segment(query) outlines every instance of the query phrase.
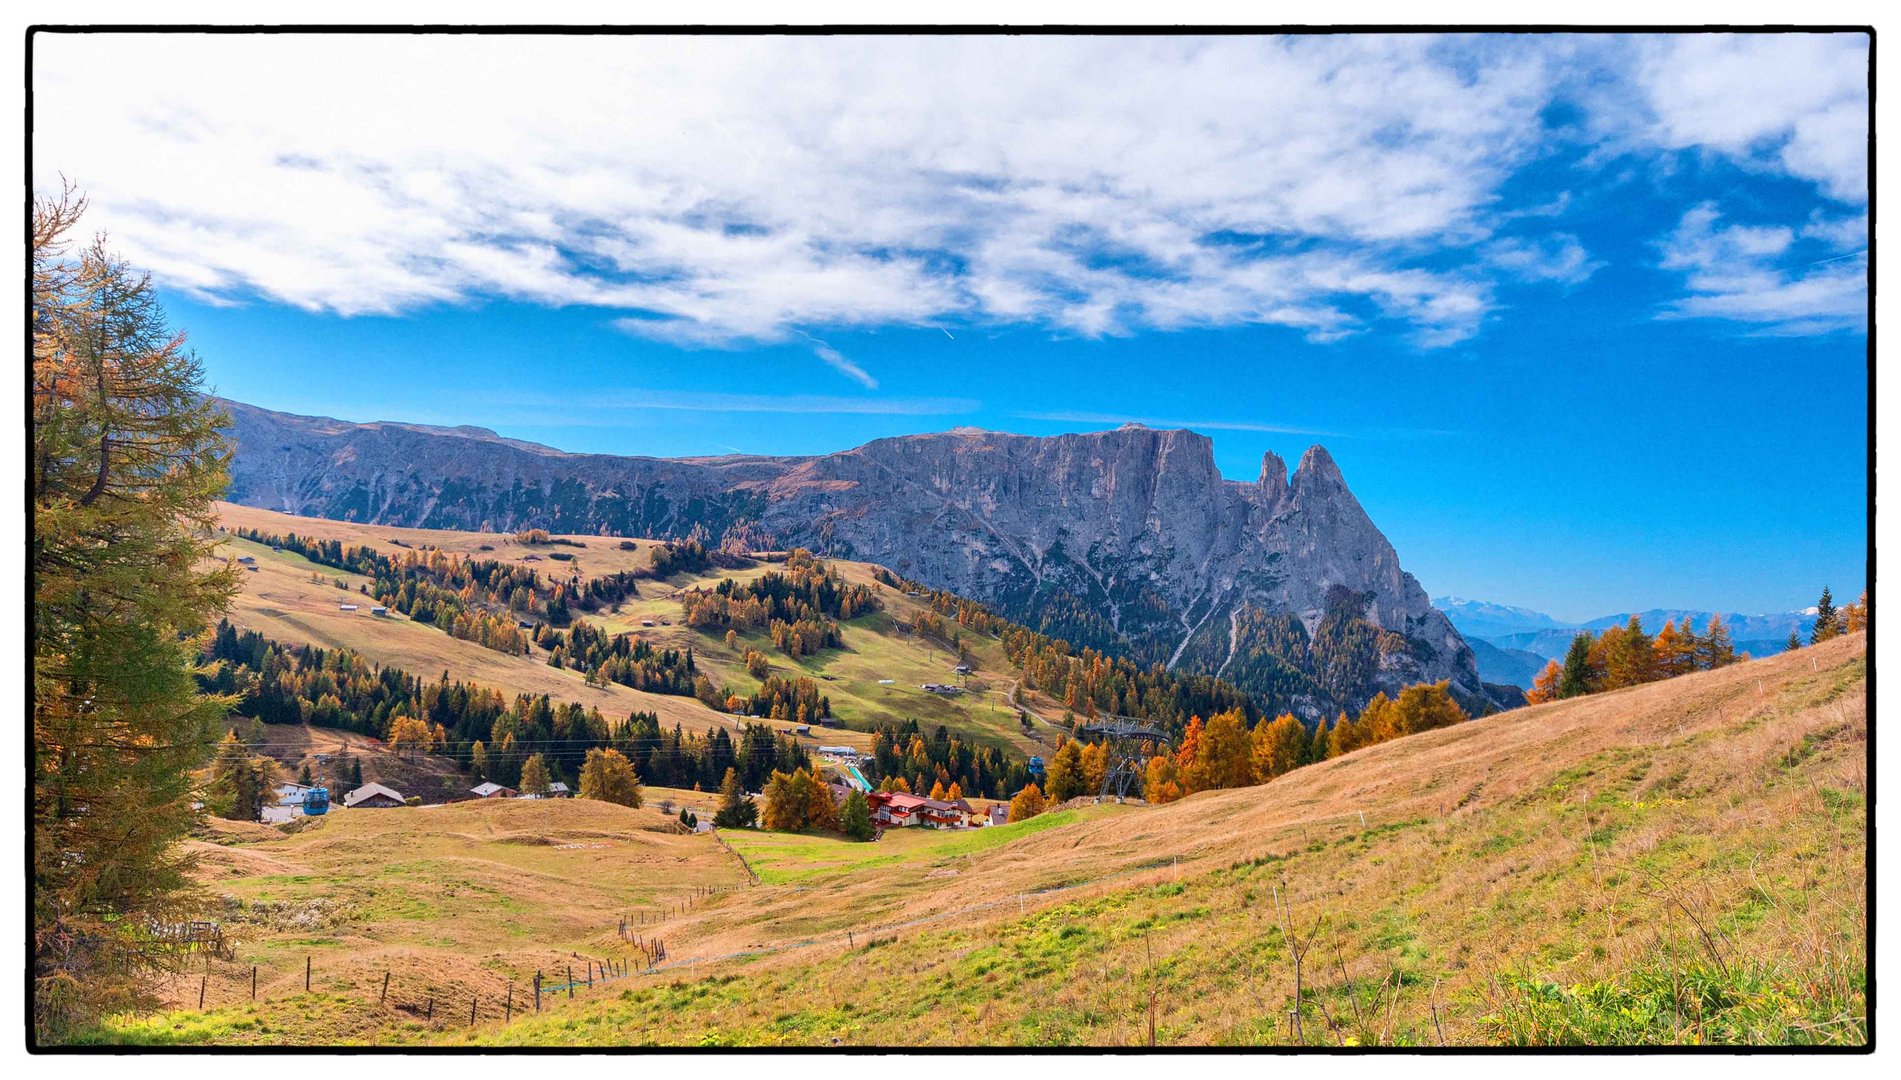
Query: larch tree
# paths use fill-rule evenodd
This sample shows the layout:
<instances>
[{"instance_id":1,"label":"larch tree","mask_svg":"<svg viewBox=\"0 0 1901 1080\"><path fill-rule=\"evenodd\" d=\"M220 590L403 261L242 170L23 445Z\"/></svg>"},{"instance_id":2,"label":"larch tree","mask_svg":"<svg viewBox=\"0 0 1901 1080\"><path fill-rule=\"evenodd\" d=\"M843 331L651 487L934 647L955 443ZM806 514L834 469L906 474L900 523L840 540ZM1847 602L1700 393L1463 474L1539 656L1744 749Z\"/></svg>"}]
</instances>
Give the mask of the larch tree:
<instances>
[{"instance_id":1,"label":"larch tree","mask_svg":"<svg viewBox=\"0 0 1901 1080\"><path fill-rule=\"evenodd\" d=\"M1562 677L1562 666L1555 660L1550 660L1534 680L1533 685L1526 695L1528 704L1534 705L1556 700L1560 697L1559 688ZM1666 629L1673 631L1667 624Z\"/></svg>"},{"instance_id":2,"label":"larch tree","mask_svg":"<svg viewBox=\"0 0 1901 1080\"><path fill-rule=\"evenodd\" d=\"M1043 793L1036 784L1031 783L1018 792L1009 803L1008 822L1013 823L1030 819L1043 813L1047 804Z\"/></svg>"},{"instance_id":3,"label":"larch tree","mask_svg":"<svg viewBox=\"0 0 1901 1080\"><path fill-rule=\"evenodd\" d=\"M519 789L523 794L545 797L550 789L551 782L543 755L535 754L525 760L522 767Z\"/></svg>"},{"instance_id":4,"label":"larch tree","mask_svg":"<svg viewBox=\"0 0 1901 1080\"><path fill-rule=\"evenodd\" d=\"M1738 661L1729 630L1720 615L1712 615L1702 635L1698 637L1696 645L1698 667L1706 671L1726 666Z\"/></svg>"},{"instance_id":5,"label":"larch tree","mask_svg":"<svg viewBox=\"0 0 1901 1080\"><path fill-rule=\"evenodd\" d=\"M202 365L167 323L148 278L134 271L99 239L77 249L71 237L86 204L70 190L34 202L31 229L31 424L28 472L32 494L33 744L33 1022L36 1041L53 1042L102 1013L148 1005L157 980L174 962L141 941L150 926L184 918L189 887L185 857L176 843L199 816L193 770L204 763L231 699L201 693L194 678L195 658L237 586L235 570L212 559L218 540L213 504L228 484L229 444L218 431L226 417L202 388Z\"/></svg>"},{"instance_id":6,"label":"larch tree","mask_svg":"<svg viewBox=\"0 0 1901 1080\"><path fill-rule=\"evenodd\" d=\"M587 752L580 775L580 797L638 808L644 802L639 778L629 760L616 749L591 748Z\"/></svg>"},{"instance_id":7,"label":"larch tree","mask_svg":"<svg viewBox=\"0 0 1901 1080\"><path fill-rule=\"evenodd\" d=\"M1270 721L1264 721L1256 726L1251 736L1251 757L1256 782L1264 783L1293 770L1301 765L1308 734L1297 718L1290 714L1283 714Z\"/></svg>"}]
</instances>

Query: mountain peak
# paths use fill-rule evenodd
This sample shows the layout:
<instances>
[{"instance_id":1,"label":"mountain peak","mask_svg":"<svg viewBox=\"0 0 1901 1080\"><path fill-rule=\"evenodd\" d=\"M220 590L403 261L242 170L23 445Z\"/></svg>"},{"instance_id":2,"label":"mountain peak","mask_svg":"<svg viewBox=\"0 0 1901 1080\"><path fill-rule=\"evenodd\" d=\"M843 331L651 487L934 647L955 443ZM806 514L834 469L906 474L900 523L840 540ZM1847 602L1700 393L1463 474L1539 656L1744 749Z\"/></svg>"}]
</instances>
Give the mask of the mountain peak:
<instances>
[{"instance_id":1,"label":"mountain peak","mask_svg":"<svg viewBox=\"0 0 1901 1080\"><path fill-rule=\"evenodd\" d=\"M1322 483L1345 486L1345 481L1335 461L1323 446L1315 444L1304 453L1298 464L1295 477L1295 482L1307 486Z\"/></svg>"},{"instance_id":2,"label":"mountain peak","mask_svg":"<svg viewBox=\"0 0 1901 1080\"><path fill-rule=\"evenodd\" d=\"M1258 483L1262 488L1272 491L1279 491L1287 487L1287 468L1284 460L1275 452L1267 451L1263 455Z\"/></svg>"}]
</instances>

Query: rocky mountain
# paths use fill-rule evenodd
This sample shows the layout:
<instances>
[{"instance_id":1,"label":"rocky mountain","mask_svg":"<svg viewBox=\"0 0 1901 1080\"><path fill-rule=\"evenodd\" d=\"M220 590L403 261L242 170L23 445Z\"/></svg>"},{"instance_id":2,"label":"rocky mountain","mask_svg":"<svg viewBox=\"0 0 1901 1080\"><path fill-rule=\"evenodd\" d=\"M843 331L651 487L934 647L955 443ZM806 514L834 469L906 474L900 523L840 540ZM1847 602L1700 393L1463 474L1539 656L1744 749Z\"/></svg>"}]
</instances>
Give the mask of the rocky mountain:
<instances>
[{"instance_id":1,"label":"rocky mountain","mask_svg":"<svg viewBox=\"0 0 1901 1080\"><path fill-rule=\"evenodd\" d=\"M851 450L814 457L647 458L567 453L473 429L291 416L228 401L237 446L230 500L294 513L396 525L680 537L694 534L748 548L793 546L888 565L909 577L988 602L1009 618L1082 645L1224 678L1308 718L1357 707L1373 692L1443 678L1476 710L1512 701L1511 689L1485 687L1466 641L1429 599L1358 503L1325 448L1311 447L1290 477L1283 460L1269 452L1252 484L1221 478L1206 436L1131 425L1105 432L1033 437L969 429L877 440Z\"/></svg>"}]
</instances>

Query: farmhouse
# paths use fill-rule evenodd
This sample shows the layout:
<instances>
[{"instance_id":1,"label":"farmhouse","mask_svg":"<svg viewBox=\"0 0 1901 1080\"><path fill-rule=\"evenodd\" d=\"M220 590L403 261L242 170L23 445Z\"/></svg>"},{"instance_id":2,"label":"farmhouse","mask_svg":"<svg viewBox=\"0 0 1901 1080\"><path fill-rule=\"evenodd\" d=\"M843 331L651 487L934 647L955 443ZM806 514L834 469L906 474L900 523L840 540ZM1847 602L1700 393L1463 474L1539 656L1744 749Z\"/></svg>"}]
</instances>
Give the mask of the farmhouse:
<instances>
[{"instance_id":1,"label":"farmhouse","mask_svg":"<svg viewBox=\"0 0 1901 1080\"><path fill-rule=\"evenodd\" d=\"M556 781L549 784L547 798L571 798L573 793L569 786L563 782Z\"/></svg>"},{"instance_id":2,"label":"farmhouse","mask_svg":"<svg viewBox=\"0 0 1901 1080\"><path fill-rule=\"evenodd\" d=\"M406 805L402 794L388 787L375 783L368 783L344 795L343 804L345 808L378 807L398 807Z\"/></svg>"},{"instance_id":3,"label":"farmhouse","mask_svg":"<svg viewBox=\"0 0 1901 1080\"><path fill-rule=\"evenodd\" d=\"M372 607L371 612L373 616L382 617L388 617L388 607L379 605Z\"/></svg>"},{"instance_id":4,"label":"farmhouse","mask_svg":"<svg viewBox=\"0 0 1901 1080\"><path fill-rule=\"evenodd\" d=\"M491 798L514 798L519 794L516 790L493 782L486 782L471 789L471 794L478 798L484 799Z\"/></svg>"},{"instance_id":5,"label":"farmhouse","mask_svg":"<svg viewBox=\"0 0 1901 1080\"><path fill-rule=\"evenodd\" d=\"M340 603L338 609L341 612L353 612L358 610L358 605L346 603Z\"/></svg>"},{"instance_id":6,"label":"farmhouse","mask_svg":"<svg viewBox=\"0 0 1901 1080\"><path fill-rule=\"evenodd\" d=\"M987 824L993 826L1008 824L1008 805L1003 803L994 803L987 812Z\"/></svg>"},{"instance_id":7,"label":"farmhouse","mask_svg":"<svg viewBox=\"0 0 1901 1080\"><path fill-rule=\"evenodd\" d=\"M866 796L873 809L873 823L882 828L905 827L919 825L942 828L961 828L965 826L972 811L968 803L961 799L951 802L903 793L872 792Z\"/></svg>"}]
</instances>

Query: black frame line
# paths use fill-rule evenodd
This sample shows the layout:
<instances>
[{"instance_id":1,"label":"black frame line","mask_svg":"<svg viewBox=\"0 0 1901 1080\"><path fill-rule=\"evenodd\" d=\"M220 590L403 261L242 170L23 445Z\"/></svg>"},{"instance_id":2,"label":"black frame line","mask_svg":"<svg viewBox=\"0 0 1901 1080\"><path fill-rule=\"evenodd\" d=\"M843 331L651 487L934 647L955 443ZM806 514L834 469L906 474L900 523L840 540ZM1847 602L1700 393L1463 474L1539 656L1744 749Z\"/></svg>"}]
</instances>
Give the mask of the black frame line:
<instances>
[{"instance_id":1,"label":"black frame line","mask_svg":"<svg viewBox=\"0 0 1901 1080\"><path fill-rule=\"evenodd\" d=\"M561 24L283 24L128 23L122 24L31 24L25 31L24 227L26 240L25 310L32 310L31 238L33 213L34 41L39 34L79 34L605 36L1289 36L1474 34L1540 36L1570 34L1594 36L1725 33L1757 35L1861 33L1868 38L1867 100L1868 254L1866 327L1867 403L1865 584L1871 611L1878 609L1875 548L1876 478L1876 164L1875 113L1878 34L1872 25L1836 24L1263 24L1195 25L1057 23L1017 26L990 24L699 24L632 26ZM1877 675L1873 660L1877 638L1873 619L1867 625L1867 682L1866 973L1868 1040L1862 1047L1804 1046L1356 1047L1042 1047L1026 1046L628 1047L108 1046L39 1045L31 1022L34 980L30 963L23 973L25 1048L31 1054L264 1056L395 1055L437 1056L500 1055L543 1056L608 1055L812 1055L858 1057L872 1055L1028 1055L1051 1056L1164 1055L1361 1056L1410 1055L1429 1057L1590 1056L1873 1055L1877 1042L1875 956L1876 899ZM30 556L23 565L27 602L24 614L28 699L32 697L33 574ZM32 459L32 368L24 366L23 461ZM33 736L23 723L23 805L31 805ZM30 475L23 484L29 557L32 543L33 494ZM29 823L24 852L28 887L33 876L33 836ZM24 905L25 936L30 956L33 929L31 906ZM24 356L32 356L32 327L23 321Z\"/></svg>"}]
</instances>

